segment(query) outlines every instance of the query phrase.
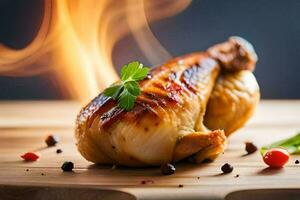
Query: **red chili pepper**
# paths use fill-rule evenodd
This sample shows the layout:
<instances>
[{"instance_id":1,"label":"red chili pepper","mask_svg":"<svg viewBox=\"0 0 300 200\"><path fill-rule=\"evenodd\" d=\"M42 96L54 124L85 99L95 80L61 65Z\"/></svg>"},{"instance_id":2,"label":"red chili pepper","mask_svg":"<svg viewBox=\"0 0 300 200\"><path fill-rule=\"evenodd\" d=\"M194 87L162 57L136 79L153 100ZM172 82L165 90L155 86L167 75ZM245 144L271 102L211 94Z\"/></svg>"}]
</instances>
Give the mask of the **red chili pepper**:
<instances>
[{"instance_id":1,"label":"red chili pepper","mask_svg":"<svg viewBox=\"0 0 300 200\"><path fill-rule=\"evenodd\" d=\"M272 148L274 149L270 149L263 155L263 159L265 163L271 167L278 168L283 167L288 161L290 157L289 153L286 149L280 148Z\"/></svg>"},{"instance_id":2,"label":"red chili pepper","mask_svg":"<svg viewBox=\"0 0 300 200\"><path fill-rule=\"evenodd\" d=\"M28 152L26 153L22 155L21 154L21 158L22 158L26 161L34 161L38 160L40 156L37 154L32 152Z\"/></svg>"}]
</instances>

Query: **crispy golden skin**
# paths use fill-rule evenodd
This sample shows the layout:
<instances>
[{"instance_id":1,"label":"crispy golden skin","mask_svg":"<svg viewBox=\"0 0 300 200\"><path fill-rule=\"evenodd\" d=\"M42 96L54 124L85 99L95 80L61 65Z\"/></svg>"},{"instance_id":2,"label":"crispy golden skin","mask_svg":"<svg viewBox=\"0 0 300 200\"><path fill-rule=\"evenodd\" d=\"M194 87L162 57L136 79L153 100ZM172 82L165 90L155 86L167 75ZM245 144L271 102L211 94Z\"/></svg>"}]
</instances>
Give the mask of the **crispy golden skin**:
<instances>
[{"instance_id":1,"label":"crispy golden skin","mask_svg":"<svg viewBox=\"0 0 300 200\"><path fill-rule=\"evenodd\" d=\"M258 85L254 76L250 71L245 70L232 73L225 73L220 75L210 97L204 121L205 126L212 130L217 129L221 129L225 131L226 136L228 136L236 130L242 127L252 115L255 109L260 97Z\"/></svg>"},{"instance_id":2,"label":"crispy golden skin","mask_svg":"<svg viewBox=\"0 0 300 200\"><path fill-rule=\"evenodd\" d=\"M129 166L155 166L170 162L175 162L191 156L198 162L208 159L213 159L225 150L226 142L226 136L243 125L252 114L259 99L259 89L255 79L251 72L254 68L256 61L256 56L250 44L241 38L233 37L226 42L212 47L206 52L195 53L173 59L161 66L152 69L147 78L139 83L142 91L131 111L127 112L119 108L114 100L101 94L82 109L77 118L76 129L77 146L80 153L88 160L95 163L108 164L115 164Z\"/></svg>"}]
</instances>

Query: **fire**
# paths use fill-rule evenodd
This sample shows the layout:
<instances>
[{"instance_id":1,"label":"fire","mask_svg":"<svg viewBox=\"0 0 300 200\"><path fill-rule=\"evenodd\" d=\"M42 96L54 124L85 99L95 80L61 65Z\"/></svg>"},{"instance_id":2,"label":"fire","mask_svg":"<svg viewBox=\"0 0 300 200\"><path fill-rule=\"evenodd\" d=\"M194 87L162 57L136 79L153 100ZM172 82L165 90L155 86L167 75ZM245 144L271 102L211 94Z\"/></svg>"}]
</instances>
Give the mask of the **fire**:
<instances>
[{"instance_id":1,"label":"fire","mask_svg":"<svg viewBox=\"0 0 300 200\"><path fill-rule=\"evenodd\" d=\"M148 22L157 20L174 15L183 10L189 5L191 0L182 0L178 1L166 0L154 1L150 0L45 0L45 11L42 24L39 32L36 37L26 48L19 50L13 50L0 44L0 75L17 76L28 76L38 74L50 70L54 70L61 86L66 95L70 95L84 103L91 99L106 87L118 79L118 75L113 66L112 61L112 53L115 43L127 34L133 34L134 37L141 50L152 64L156 64L164 61L170 57L169 53L164 48L154 36L149 26Z\"/></svg>"}]
</instances>

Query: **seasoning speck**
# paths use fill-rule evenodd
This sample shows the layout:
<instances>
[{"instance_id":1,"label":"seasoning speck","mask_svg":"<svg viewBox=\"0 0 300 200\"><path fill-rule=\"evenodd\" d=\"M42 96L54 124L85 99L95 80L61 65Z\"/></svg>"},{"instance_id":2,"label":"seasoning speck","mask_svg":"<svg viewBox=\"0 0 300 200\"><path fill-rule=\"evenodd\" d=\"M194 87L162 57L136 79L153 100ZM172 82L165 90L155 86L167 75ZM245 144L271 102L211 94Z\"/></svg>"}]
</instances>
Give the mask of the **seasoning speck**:
<instances>
[{"instance_id":1,"label":"seasoning speck","mask_svg":"<svg viewBox=\"0 0 300 200\"><path fill-rule=\"evenodd\" d=\"M66 161L66 163L65 161L61 167L61 169L65 172L71 172L73 170L74 166L73 162L70 162Z\"/></svg>"},{"instance_id":2,"label":"seasoning speck","mask_svg":"<svg viewBox=\"0 0 300 200\"><path fill-rule=\"evenodd\" d=\"M46 174L42 173L40 174L43 176Z\"/></svg>"},{"instance_id":3,"label":"seasoning speck","mask_svg":"<svg viewBox=\"0 0 300 200\"><path fill-rule=\"evenodd\" d=\"M298 159L297 161L296 159L295 164L299 164L300 163Z\"/></svg>"},{"instance_id":4,"label":"seasoning speck","mask_svg":"<svg viewBox=\"0 0 300 200\"><path fill-rule=\"evenodd\" d=\"M226 174L227 173L231 173L233 170L233 166L227 163L225 164L221 167L222 172Z\"/></svg>"},{"instance_id":5,"label":"seasoning speck","mask_svg":"<svg viewBox=\"0 0 300 200\"><path fill-rule=\"evenodd\" d=\"M181 184L179 184L178 187L182 188L184 186Z\"/></svg>"},{"instance_id":6,"label":"seasoning speck","mask_svg":"<svg viewBox=\"0 0 300 200\"><path fill-rule=\"evenodd\" d=\"M113 165L111 169L114 170L117 168L117 165Z\"/></svg>"},{"instance_id":7,"label":"seasoning speck","mask_svg":"<svg viewBox=\"0 0 300 200\"><path fill-rule=\"evenodd\" d=\"M241 175L237 174L233 177L237 178Z\"/></svg>"},{"instance_id":8,"label":"seasoning speck","mask_svg":"<svg viewBox=\"0 0 300 200\"><path fill-rule=\"evenodd\" d=\"M57 135L49 135L45 140L46 143L48 147L55 146L59 141L59 136Z\"/></svg>"},{"instance_id":9,"label":"seasoning speck","mask_svg":"<svg viewBox=\"0 0 300 200\"><path fill-rule=\"evenodd\" d=\"M257 147L251 142L245 142L245 149L248 154L251 154L257 151Z\"/></svg>"},{"instance_id":10,"label":"seasoning speck","mask_svg":"<svg viewBox=\"0 0 300 200\"><path fill-rule=\"evenodd\" d=\"M160 169L162 174L165 175L171 175L175 173L176 169L173 165L168 163L169 164L163 164Z\"/></svg>"},{"instance_id":11,"label":"seasoning speck","mask_svg":"<svg viewBox=\"0 0 300 200\"><path fill-rule=\"evenodd\" d=\"M56 152L58 154L62 153L62 150L61 149L57 149Z\"/></svg>"},{"instance_id":12,"label":"seasoning speck","mask_svg":"<svg viewBox=\"0 0 300 200\"><path fill-rule=\"evenodd\" d=\"M26 169L27 173L29 170L30 169Z\"/></svg>"}]
</instances>

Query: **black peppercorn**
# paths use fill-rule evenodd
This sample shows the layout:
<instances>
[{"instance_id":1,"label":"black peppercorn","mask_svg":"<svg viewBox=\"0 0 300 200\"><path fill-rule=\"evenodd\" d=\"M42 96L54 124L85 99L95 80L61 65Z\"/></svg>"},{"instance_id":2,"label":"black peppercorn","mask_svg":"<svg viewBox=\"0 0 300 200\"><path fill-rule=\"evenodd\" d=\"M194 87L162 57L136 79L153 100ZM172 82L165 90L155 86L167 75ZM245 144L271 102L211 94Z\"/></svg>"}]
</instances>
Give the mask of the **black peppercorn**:
<instances>
[{"instance_id":1,"label":"black peppercorn","mask_svg":"<svg viewBox=\"0 0 300 200\"><path fill-rule=\"evenodd\" d=\"M182 188L184 186L181 184L179 184L178 187Z\"/></svg>"},{"instance_id":2,"label":"black peppercorn","mask_svg":"<svg viewBox=\"0 0 300 200\"><path fill-rule=\"evenodd\" d=\"M297 161L296 159L295 164L299 164L300 163L298 159Z\"/></svg>"},{"instance_id":3,"label":"black peppercorn","mask_svg":"<svg viewBox=\"0 0 300 200\"><path fill-rule=\"evenodd\" d=\"M227 163L225 164L221 167L222 172L225 173L231 173L233 170L233 166Z\"/></svg>"},{"instance_id":4,"label":"black peppercorn","mask_svg":"<svg viewBox=\"0 0 300 200\"><path fill-rule=\"evenodd\" d=\"M257 151L257 147L251 142L245 142L245 149L248 154L251 154Z\"/></svg>"},{"instance_id":5,"label":"black peppercorn","mask_svg":"<svg viewBox=\"0 0 300 200\"><path fill-rule=\"evenodd\" d=\"M169 164L163 164L160 169L162 174L165 175L171 175L175 173L176 169L173 165L168 163Z\"/></svg>"},{"instance_id":6,"label":"black peppercorn","mask_svg":"<svg viewBox=\"0 0 300 200\"><path fill-rule=\"evenodd\" d=\"M66 172L69 172L73 170L74 166L73 162L64 162L62 166L61 167L62 170Z\"/></svg>"},{"instance_id":7,"label":"black peppercorn","mask_svg":"<svg viewBox=\"0 0 300 200\"><path fill-rule=\"evenodd\" d=\"M58 154L62 153L62 150L61 149L57 149L56 152Z\"/></svg>"},{"instance_id":8,"label":"black peppercorn","mask_svg":"<svg viewBox=\"0 0 300 200\"><path fill-rule=\"evenodd\" d=\"M45 141L48 147L55 146L59 141L59 136L55 135L49 135L46 139Z\"/></svg>"}]
</instances>

